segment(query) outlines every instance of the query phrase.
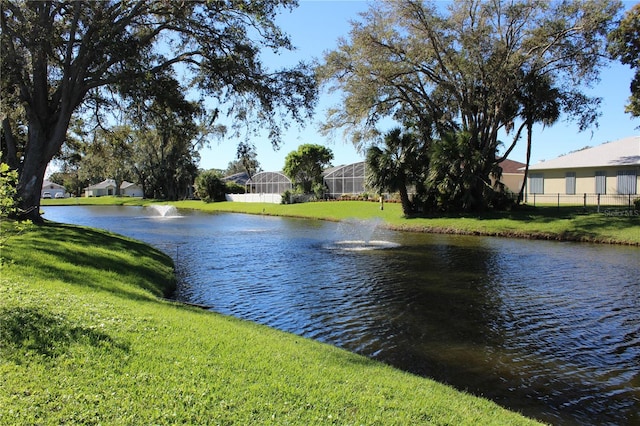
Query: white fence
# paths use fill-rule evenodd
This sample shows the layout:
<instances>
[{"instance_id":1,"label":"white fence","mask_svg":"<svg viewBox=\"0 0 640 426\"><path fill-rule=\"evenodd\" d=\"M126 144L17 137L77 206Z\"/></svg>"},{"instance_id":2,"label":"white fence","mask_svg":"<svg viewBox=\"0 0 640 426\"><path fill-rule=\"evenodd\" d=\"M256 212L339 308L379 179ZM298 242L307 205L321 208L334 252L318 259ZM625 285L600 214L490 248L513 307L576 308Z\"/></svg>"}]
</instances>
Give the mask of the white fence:
<instances>
[{"instance_id":1,"label":"white fence","mask_svg":"<svg viewBox=\"0 0 640 426\"><path fill-rule=\"evenodd\" d=\"M226 194L225 196L227 201L239 202L270 203L276 204L280 204L282 200L282 196L280 194L260 193L251 193L247 194Z\"/></svg>"}]
</instances>

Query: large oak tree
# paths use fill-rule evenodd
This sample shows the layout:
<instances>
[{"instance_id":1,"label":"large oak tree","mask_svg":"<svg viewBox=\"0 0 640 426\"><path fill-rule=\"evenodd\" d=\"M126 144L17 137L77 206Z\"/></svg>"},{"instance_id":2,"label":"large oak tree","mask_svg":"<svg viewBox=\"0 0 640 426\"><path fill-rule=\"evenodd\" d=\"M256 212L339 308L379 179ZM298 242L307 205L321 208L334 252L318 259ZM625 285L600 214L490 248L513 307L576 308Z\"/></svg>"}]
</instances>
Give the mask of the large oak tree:
<instances>
[{"instance_id":1,"label":"large oak tree","mask_svg":"<svg viewBox=\"0 0 640 426\"><path fill-rule=\"evenodd\" d=\"M512 134L513 140L506 142L509 153L529 123L549 119L531 113L539 104L549 104L548 91L536 99L528 88L532 80L543 81L556 95L560 110L578 121L582 129L596 121L599 99L588 97L583 90L586 85L597 81L599 69L607 60L605 47L606 37L621 7L618 1L604 0L528 1L520 0L463 0L447 3L416 0L392 0L374 3L352 26L349 38L340 40L337 49L326 54L324 62L317 71L321 80L344 93L342 105L329 111L325 130L344 129L358 146L380 134L379 124L391 118L407 127L411 126L426 138L430 137L433 123L441 137L461 131L470 147L464 150L479 163L472 166L476 177L469 180L467 209L483 208L491 188L490 176L501 159L498 153L500 131Z\"/></svg>"},{"instance_id":2,"label":"large oak tree","mask_svg":"<svg viewBox=\"0 0 640 426\"><path fill-rule=\"evenodd\" d=\"M19 207L24 215L39 221L40 190L47 165L60 150L65 140L70 121L75 114L98 108L109 97L145 96L144 88L152 87L157 75L181 75L181 86L210 96L217 101L216 107L223 107L234 123L242 123L256 129L258 123L268 129L272 142L278 145L283 126L292 120L304 120L315 103L317 94L312 76L305 64L289 69L269 70L262 64L259 54L262 48L277 50L292 48L291 42L273 22L278 11L296 6L295 0L267 0L256 2L249 0L183 1L21 1L1 0L0 56L2 116L2 159L19 172L18 192Z\"/></svg>"},{"instance_id":3,"label":"large oak tree","mask_svg":"<svg viewBox=\"0 0 640 426\"><path fill-rule=\"evenodd\" d=\"M630 90L631 94L628 105L626 107L626 111L635 117L640 117L640 4L637 4L628 10L616 29L609 36L610 44L609 49L612 55L620 60L621 63L628 65L635 71L633 80L630 85Z\"/></svg>"}]
</instances>

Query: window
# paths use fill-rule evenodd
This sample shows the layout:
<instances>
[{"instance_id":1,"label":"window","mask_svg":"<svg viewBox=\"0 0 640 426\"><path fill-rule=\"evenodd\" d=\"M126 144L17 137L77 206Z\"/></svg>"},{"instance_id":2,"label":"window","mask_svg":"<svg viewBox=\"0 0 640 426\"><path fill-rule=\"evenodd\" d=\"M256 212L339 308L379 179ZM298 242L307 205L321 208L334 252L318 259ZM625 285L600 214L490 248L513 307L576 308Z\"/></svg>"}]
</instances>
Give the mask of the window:
<instances>
[{"instance_id":1,"label":"window","mask_svg":"<svg viewBox=\"0 0 640 426\"><path fill-rule=\"evenodd\" d=\"M544 194L544 175L541 173L532 173L529 177L529 189L530 187L529 193L534 194Z\"/></svg>"},{"instance_id":2,"label":"window","mask_svg":"<svg viewBox=\"0 0 640 426\"><path fill-rule=\"evenodd\" d=\"M596 194L606 194L606 172L602 171L596 171L595 174L595 178Z\"/></svg>"},{"instance_id":3,"label":"window","mask_svg":"<svg viewBox=\"0 0 640 426\"><path fill-rule=\"evenodd\" d=\"M571 195L575 194L576 192L576 173L574 172L566 172L565 177L565 186L566 188L565 193Z\"/></svg>"},{"instance_id":4,"label":"window","mask_svg":"<svg viewBox=\"0 0 640 426\"><path fill-rule=\"evenodd\" d=\"M618 194L637 194L637 179L635 170L619 170L617 173L617 190Z\"/></svg>"}]
</instances>

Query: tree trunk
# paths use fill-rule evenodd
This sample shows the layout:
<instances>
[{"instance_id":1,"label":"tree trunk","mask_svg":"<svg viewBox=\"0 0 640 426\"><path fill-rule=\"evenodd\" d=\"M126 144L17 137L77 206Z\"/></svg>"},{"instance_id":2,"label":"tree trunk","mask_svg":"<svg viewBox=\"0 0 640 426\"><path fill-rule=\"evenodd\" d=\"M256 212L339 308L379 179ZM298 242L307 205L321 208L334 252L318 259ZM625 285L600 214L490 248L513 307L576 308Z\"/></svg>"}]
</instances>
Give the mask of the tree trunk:
<instances>
[{"instance_id":1,"label":"tree trunk","mask_svg":"<svg viewBox=\"0 0 640 426\"><path fill-rule=\"evenodd\" d=\"M531 151L532 135L532 124L528 122L527 127L527 142L526 161L525 168L522 185L518 195L518 204L522 202L524 197L524 192L525 190L530 162Z\"/></svg>"},{"instance_id":2,"label":"tree trunk","mask_svg":"<svg viewBox=\"0 0 640 426\"><path fill-rule=\"evenodd\" d=\"M43 128L38 117L30 116L29 121L28 142L25 150L24 157L19 173L17 193L18 218L31 220L36 223L43 222L40 212L40 201L43 182L48 164L59 150L64 142L71 114L69 113L64 116L58 115L58 120L48 129Z\"/></svg>"},{"instance_id":3,"label":"tree trunk","mask_svg":"<svg viewBox=\"0 0 640 426\"><path fill-rule=\"evenodd\" d=\"M407 189L405 185L400 185L399 192L400 197L404 216L410 216L413 212L413 210L411 202L410 202Z\"/></svg>"},{"instance_id":4,"label":"tree trunk","mask_svg":"<svg viewBox=\"0 0 640 426\"><path fill-rule=\"evenodd\" d=\"M40 200L42 187L47 166L50 160L45 154L46 141L41 140L45 138L30 137L28 152L26 153L22 167L19 173L19 178L17 188L18 212L17 214L20 219L28 219L34 222L43 222L40 213Z\"/></svg>"}]
</instances>

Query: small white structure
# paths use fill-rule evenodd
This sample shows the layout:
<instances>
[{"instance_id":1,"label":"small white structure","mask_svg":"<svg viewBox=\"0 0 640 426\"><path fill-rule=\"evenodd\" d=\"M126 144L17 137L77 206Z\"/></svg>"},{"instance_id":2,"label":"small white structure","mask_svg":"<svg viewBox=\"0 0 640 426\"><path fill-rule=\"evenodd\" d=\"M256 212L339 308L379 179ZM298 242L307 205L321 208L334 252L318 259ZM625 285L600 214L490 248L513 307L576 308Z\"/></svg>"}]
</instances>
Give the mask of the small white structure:
<instances>
[{"instance_id":1,"label":"small white structure","mask_svg":"<svg viewBox=\"0 0 640 426\"><path fill-rule=\"evenodd\" d=\"M107 179L103 181L94 185L92 185L84 189L85 197L96 197L114 195L116 194L116 185L115 180L111 179Z\"/></svg>"},{"instance_id":2,"label":"small white structure","mask_svg":"<svg viewBox=\"0 0 640 426\"><path fill-rule=\"evenodd\" d=\"M41 192L41 198L66 198L66 190L64 186L45 180L42 187Z\"/></svg>"},{"instance_id":3,"label":"small white structure","mask_svg":"<svg viewBox=\"0 0 640 426\"><path fill-rule=\"evenodd\" d=\"M143 192L141 187L137 184L125 181L124 180L120 186L121 191L120 192L122 196L135 197L143 197Z\"/></svg>"},{"instance_id":4,"label":"small white structure","mask_svg":"<svg viewBox=\"0 0 640 426\"><path fill-rule=\"evenodd\" d=\"M114 179L107 179L99 183L90 186L84 189L85 197L90 197L111 196L116 195L116 183ZM139 185L125 181L124 180L120 186L120 195L132 197L142 197L143 195L142 189Z\"/></svg>"}]
</instances>

